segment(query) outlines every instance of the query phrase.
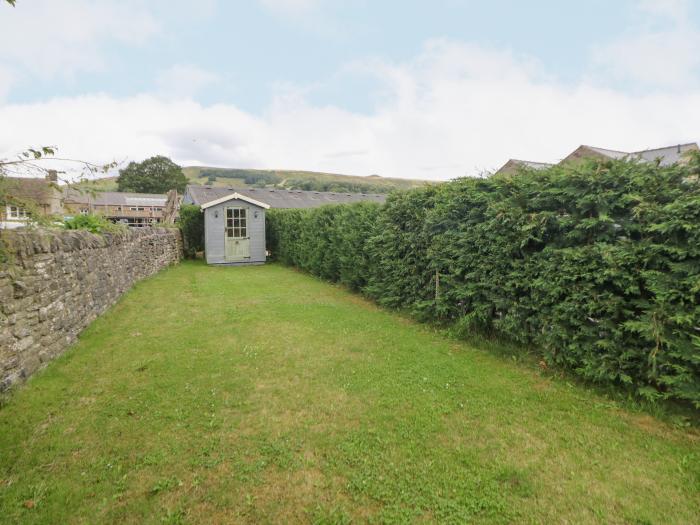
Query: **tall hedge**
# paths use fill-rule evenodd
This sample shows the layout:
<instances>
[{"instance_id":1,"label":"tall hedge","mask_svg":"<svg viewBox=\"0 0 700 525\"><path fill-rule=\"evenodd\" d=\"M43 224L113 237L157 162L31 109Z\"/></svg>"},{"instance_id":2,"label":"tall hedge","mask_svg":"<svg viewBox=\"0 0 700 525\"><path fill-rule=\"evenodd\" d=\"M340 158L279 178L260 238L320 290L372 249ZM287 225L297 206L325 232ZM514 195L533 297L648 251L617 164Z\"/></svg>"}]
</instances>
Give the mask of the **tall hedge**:
<instances>
[{"instance_id":1,"label":"tall hedge","mask_svg":"<svg viewBox=\"0 0 700 525\"><path fill-rule=\"evenodd\" d=\"M364 203L306 210L271 210L267 219L269 248L279 260L362 292L383 305L410 310L423 319L448 323L466 332L495 333L539 350L547 362L565 367L595 382L629 384L646 398L676 398L700 404L700 161L696 156L688 165L664 167L651 163L593 162L481 179L462 179L439 186L391 194L384 206Z\"/></svg>"},{"instance_id":2,"label":"tall hedge","mask_svg":"<svg viewBox=\"0 0 700 525\"><path fill-rule=\"evenodd\" d=\"M185 255L190 258L194 258L196 253L204 250L204 215L200 207L196 205L189 205L185 204L180 207L179 214L179 221L178 223L182 233L184 246Z\"/></svg>"}]
</instances>

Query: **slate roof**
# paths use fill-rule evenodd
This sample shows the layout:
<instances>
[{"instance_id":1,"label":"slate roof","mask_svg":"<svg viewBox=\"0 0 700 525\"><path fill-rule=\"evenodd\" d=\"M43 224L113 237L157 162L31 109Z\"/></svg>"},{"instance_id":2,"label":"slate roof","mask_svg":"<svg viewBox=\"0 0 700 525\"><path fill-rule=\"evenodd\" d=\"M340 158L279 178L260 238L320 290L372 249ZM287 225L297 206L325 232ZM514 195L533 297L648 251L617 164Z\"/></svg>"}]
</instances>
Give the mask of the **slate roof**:
<instances>
[{"instance_id":1,"label":"slate roof","mask_svg":"<svg viewBox=\"0 0 700 525\"><path fill-rule=\"evenodd\" d=\"M685 160L685 155L690 151L699 149L697 143L682 144L639 151L627 152L612 150L584 145L581 146L564 159L565 161L576 158L586 158L587 152L592 152L601 156L613 159L637 160L643 162L652 162L660 158L660 165L665 166L671 165Z\"/></svg>"},{"instance_id":2,"label":"slate roof","mask_svg":"<svg viewBox=\"0 0 700 525\"><path fill-rule=\"evenodd\" d=\"M121 206L165 206L167 198L165 194L151 194L139 193L117 192L101 192L79 191L72 188L64 189L64 199L65 203L98 205Z\"/></svg>"},{"instance_id":3,"label":"slate roof","mask_svg":"<svg viewBox=\"0 0 700 525\"><path fill-rule=\"evenodd\" d=\"M272 208L311 208L329 204L341 204L365 201L384 203L387 195L379 194L368 194L293 190L262 188L243 188L188 185L183 198L183 203L199 205L227 196L235 192L248 197L267 204Z\"/></svg>"},{"instance_id":4,"label":"slate roof","mask_svg":"<svg viewBox=\"0 0 700 525\"><path fill-rule=\"evenodd\" d=\"M661 160L660 164L663 166L670 165L684 160L684 156L690 151L698 151L699 149L697 143L688 143L678 145L640 151L632 153L631 156L641 160L650 162L660 158Z\"/></svg>"},{"instance_id":5,"label":"slate roof","mask_svg":"<svg viewBox=\"0 0 700 525\"><path fill-rule=\"evenodd\" d=\"M601 155L614 159L622 159L628 156L631 153L621 151L606 149L597 147L589 146L581 146L591 150Z\"/></svg>"},{"instance_id":6,"label":"slate roof","mask_svg":"<svg viewBox=\"0 0 700 525\"><path fill-rule=\"evenodd\" d=\"M510 159L515 163L522 165L526 167L538 170L548 168L554 165L550 163L531 161L516 159Z\"/></svg>"},{"instance_id":7,"label":"slate roof","mask_svg":"<svg viewBox=\"0 0 700 525\"><path fill-rule=\"evenodd\" d=\"M524 167L532 169L539 170L548 168L552 166L552 164L541 162L530 161L518 159L509 159L504 165L495 172L496 174L509 173L517 173L520 168Z\"/></svg>"},{"instance_id":8,"label":"slate roof","mask_svg":"<svg viewBox=\"0 0 700 525\"><path fill-rule=\"evenodd\" d=\"M50 182L43 178L5 177L5 189L10 196L20 201L26 201L35 203L40 205L49 203L53 193L53 187Z\"/></svg>"}]
</instances>

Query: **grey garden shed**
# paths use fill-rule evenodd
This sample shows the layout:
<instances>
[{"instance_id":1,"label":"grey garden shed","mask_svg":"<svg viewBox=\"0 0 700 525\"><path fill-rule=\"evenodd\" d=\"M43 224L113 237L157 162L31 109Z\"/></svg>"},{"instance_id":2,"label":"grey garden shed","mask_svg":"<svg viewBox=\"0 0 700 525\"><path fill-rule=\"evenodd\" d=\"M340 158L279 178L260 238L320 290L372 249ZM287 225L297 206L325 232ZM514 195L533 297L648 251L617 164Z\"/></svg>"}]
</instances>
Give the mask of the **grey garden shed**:
<instances>
[{"instance_id":1,"label":"grey garden shed","mask_svg":"<svg viewBox=\"0 0 700 525\"><path fill-rule=\"evenodd\" d=\"M226 264L230 265L251 264L263 264L266 259L265 212L270 206L252 198L236 192L206 203L201 206L204 217L205 241L205 255L207 264Z\"/></svg>"}]
</instances>

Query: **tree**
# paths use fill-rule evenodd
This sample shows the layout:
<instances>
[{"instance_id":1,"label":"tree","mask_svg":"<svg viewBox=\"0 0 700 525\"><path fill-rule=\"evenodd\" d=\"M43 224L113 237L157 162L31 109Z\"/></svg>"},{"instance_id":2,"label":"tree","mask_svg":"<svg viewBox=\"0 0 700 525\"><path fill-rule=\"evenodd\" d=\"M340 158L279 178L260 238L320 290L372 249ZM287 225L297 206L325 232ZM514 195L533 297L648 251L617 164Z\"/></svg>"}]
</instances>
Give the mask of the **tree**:
<instances>
[{"instance_id":1,"label":"tree","mask_svg":"<svg viewBox=\"0 0 700 525\"><path fill-rule=\"evenodd\" d=\"M183 192L188 182L180 166L163 156L156 156L139 163L130 162L128 166L121 170L117 181L119 192L157 193L164 193L175 188L179 193Z\"/></svg>"}]
</instances>

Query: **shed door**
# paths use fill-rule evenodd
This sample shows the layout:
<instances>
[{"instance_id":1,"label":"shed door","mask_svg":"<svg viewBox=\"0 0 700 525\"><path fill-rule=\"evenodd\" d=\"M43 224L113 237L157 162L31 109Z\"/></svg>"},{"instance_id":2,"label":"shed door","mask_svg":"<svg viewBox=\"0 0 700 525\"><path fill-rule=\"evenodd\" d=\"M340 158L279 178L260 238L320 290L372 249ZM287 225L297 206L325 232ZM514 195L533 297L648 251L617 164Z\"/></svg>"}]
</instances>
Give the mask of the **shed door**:
<instances>
[{"instance_id":1,"label":"shed door","mask_svg":"<svg viewBox=\"0 0 700 525\"><path fill-rule=\"evenodd\" d=\"M226 210L225 233L225 259L228 261L242 261L250 259L250 239L248 235L248 208L242 207L228 207Z\"/></svg>"}]
</instances>

